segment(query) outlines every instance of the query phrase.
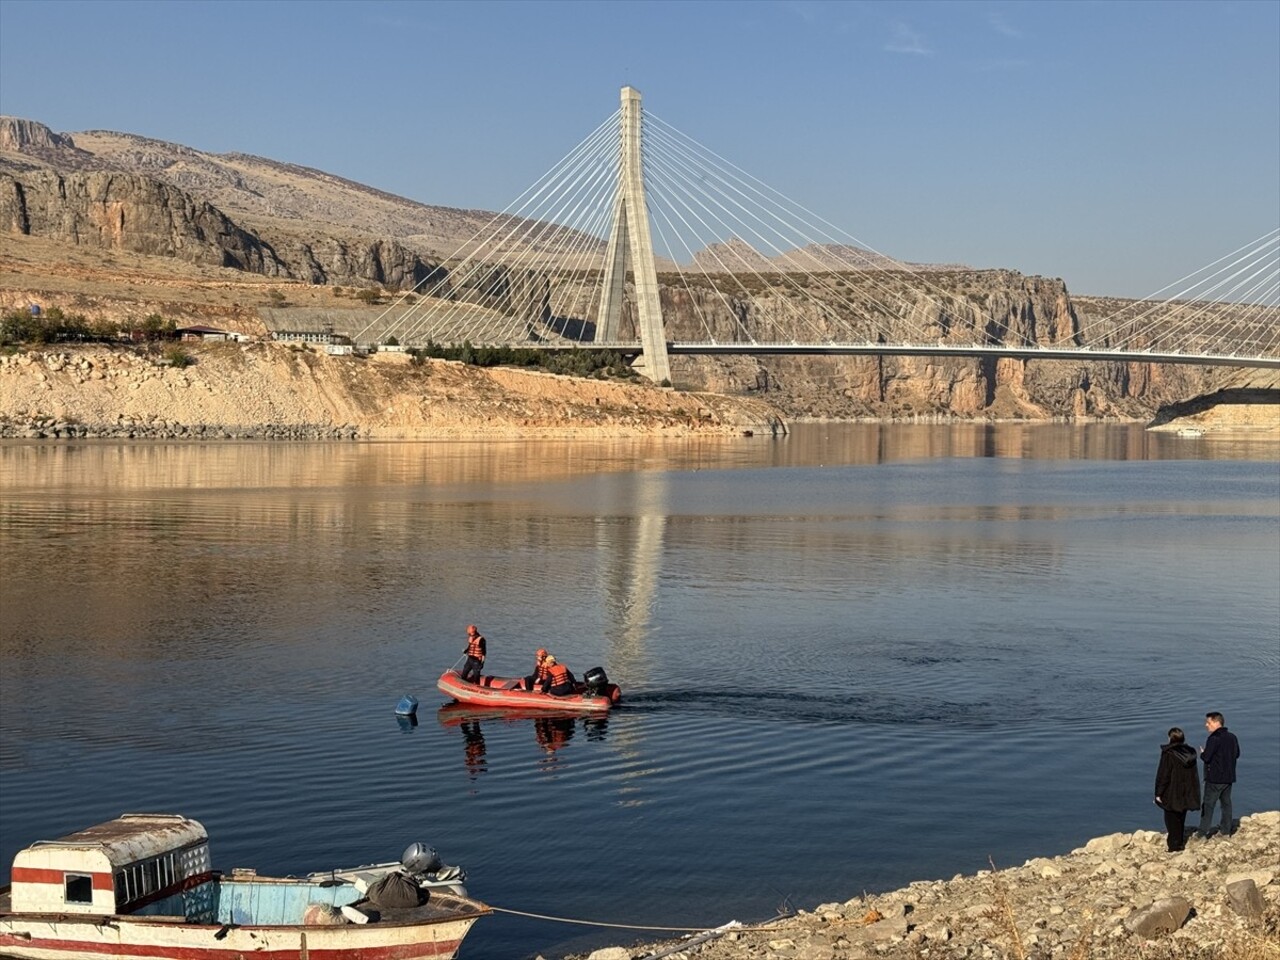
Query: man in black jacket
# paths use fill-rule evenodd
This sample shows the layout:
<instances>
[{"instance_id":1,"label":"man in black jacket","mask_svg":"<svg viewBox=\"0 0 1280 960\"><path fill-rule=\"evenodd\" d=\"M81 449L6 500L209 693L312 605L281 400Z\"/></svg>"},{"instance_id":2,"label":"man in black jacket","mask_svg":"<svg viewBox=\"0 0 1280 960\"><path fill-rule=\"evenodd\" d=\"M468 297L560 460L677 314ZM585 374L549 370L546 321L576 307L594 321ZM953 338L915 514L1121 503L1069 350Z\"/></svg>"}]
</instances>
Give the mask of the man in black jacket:
<instances>
[{"instance_id":1,"label":"man in black jacket","mask_svg":"<svg viewBox=\"0 0 1280 960\"><path fill-rule=\"evenodd\" d=\"M1240 755L1238 739L1225 727L1223 715L1218 712L1206 713L1205 727L1210 731L1205 744L1201 749L1201 758L1205 765L1204 794L1197 834L1201 838L1208 838L1216 804L1220 799L1222 806L1222 818L1219 832L1222 837L1230 836L1233 831L1231 795L1232 786L1236 779L1236 762Z\"/></svg>"}]
</instances>

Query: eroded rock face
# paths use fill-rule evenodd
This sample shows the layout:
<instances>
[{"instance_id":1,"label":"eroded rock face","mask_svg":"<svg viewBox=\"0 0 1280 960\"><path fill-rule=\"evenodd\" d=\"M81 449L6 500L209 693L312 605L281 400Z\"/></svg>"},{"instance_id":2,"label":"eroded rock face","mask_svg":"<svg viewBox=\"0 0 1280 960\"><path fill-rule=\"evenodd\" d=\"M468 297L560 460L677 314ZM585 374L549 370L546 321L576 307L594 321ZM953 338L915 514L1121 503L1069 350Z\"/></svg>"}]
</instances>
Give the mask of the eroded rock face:
<instances>
[{"instance_id":1,"label":"eroded rock face","mask_svg":"<svg viewBox=\"0 0 1280 960\"><path fill-rule=\"evenodd\" d=\"M14 117L0 116L0 150L8 150L22 152L35 152L69 149L76 149L72 136L56 133L40 122Z\"/></svg>"},{"instance_id":2,"label":"eroded rock face","mask_svg":"<svg viewBox=\"0 0 1280 960\"><path fill-rule=\"evenodd\" d=\"M204 264L232 267L272 276L290 276L288 269L276 256L271 247L238 226L209 203L198 201L181 191L146 177L106 171L60 174L50 170L34 170L18 174L0 173L0 222L8 231L46 237L70 243L177 258Z\"/></svg>"},{"instance_id":3,"label":"eroded rock face","mask_svg":"<svg viewBox=\"0 0 1280 960\"><path fill-rule=\"evenodd\" d=\"M840 418L852 417L1147 418L1163 403L1196 395L1216 386L1215 373L1197 367L1092 361L1028 361L1015 358L876 356L763 356L748 358L672 357L673 377L682 384L720 392L762 392L793 417ZM926 338L941 342L1022 345L1083 345L1082 322L1063 281L1003 271L955 270L933 274L883 272L841 275L828 290L807 289L803 299L730 287L686 289L667 281L660 293L670 340L734 342L789 340L893 341ZM838 327L828 318L853 312L867 317L860 325ZM621 322L624 336L635 330L629 303ZM908 306L897 316L885 304Z\"/></svg>"},{"instance_id":4,"label":"eroded rock face","mask_svg":"<svg viewBox=\"0 0 1280 960\"><path fill-rule=\"evenodd\" d=\"M45 237L67 243L176 258L197 263L239 269L268 276L339 285L375 284L394 289L410 289L426 281L438 267L395 240L323 236L305 241L282 233L273 237L240 226L213 205L152 177L112 171L64 172L38 168L0 172L0 228L6 232Z\"/></svg>"}]
</instances>

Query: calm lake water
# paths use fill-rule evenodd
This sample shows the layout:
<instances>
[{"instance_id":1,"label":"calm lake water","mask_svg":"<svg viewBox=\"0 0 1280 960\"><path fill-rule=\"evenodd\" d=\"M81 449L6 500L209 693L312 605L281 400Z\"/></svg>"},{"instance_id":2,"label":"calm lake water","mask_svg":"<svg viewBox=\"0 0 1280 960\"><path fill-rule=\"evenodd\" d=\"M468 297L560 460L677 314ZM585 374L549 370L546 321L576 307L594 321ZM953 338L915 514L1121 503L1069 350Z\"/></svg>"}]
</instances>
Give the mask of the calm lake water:
<instances>
[{"instance_id":1,"label":"calm lake water","mask_svg":"<svg viewBox=\"0 0 1280 960\"><path fill-rule=\"evenodd\" d=\"M468 871L470 892L502 909L616 923L693 928L770 917L786 897L799 908L938 877L1065 852L1097 834L1161 826L1150 796L1159 745L1172 724L1202 743L1204 711L1218 708L1243 742L1236 815L1280 807L1280 467L1277 446L1151 435L1134 426L805 426L788 438L645 442L251 444L0 444L0 880L18 848L131 811L179 811L210 830L215 864L289 873L397 857L410 841L425 840ZM526 673L535 646L546 645L579 674L599 664L624 688L625 704L605 720L507 717L444 709L434 679L459 659L467 622L487 634L494 673ZM548 955L659 936L499 915L481 921L463 947L467 960ZM392 710L403 693L420 697L419 724L403 729Z\"/></svg>"}]
</instances>

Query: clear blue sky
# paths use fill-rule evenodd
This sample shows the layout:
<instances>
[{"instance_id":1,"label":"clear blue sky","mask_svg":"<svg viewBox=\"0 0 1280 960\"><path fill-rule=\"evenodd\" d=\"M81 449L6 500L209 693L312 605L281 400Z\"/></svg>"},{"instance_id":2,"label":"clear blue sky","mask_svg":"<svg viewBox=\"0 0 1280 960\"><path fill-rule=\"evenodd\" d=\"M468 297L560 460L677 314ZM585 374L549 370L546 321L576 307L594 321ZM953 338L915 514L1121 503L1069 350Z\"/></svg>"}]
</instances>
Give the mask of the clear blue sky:
<instances>
[{"instance_id":1,"label":"clear blue sky","mask_svg":"<svg viewBox=\"0 0 1280 960\"><path fill-rule=\"evenodd\" d=\"M110 2L0 0L0 112L42 121L59 132L110 128L219 152L240 151L307 165L427 203L500 211L615 110L624 83L642 90L645 109L878 250L913 261L965 263L1065 278L1072 292L1143 296L1280 226L1280 1L1153 2L580 2Z\"/></svg>"}]
</instances>

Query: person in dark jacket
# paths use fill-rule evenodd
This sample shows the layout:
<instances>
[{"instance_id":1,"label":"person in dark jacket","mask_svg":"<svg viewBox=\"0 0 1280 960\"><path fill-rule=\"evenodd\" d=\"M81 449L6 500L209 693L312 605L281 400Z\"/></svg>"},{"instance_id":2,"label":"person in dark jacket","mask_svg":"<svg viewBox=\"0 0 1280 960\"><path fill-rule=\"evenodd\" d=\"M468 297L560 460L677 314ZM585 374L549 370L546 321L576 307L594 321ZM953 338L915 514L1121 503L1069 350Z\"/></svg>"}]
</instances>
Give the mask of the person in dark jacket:
<instances>
[{"instance_id":1,"label":"person in dark jacket","mask_svg":"<svg viewBox=\"0 0 1280 960\"><path fill-rule=\"evenodd\" d=\"M1233 833L1233 822L1231 796L1232 786L1236 779L1236 762L1241 754L1238 739L1225 727L1223 715L1219 712L1206 713L1205 725L1210 734L1200 752L1205 766L1205 789L1199 824L1196 832L1198 837L1207 838L1212 825L1214 809L1220 799L1222 806L1220 836L1227 837Z\"/></svg>"},{"instance_id":2,"label":"person in dark jacket","mask_svg":"<svg viewBox=\"0 0 1280 960\"><path fill-rule=\"evenodd\" d=\"M1168 742L1162 746L1155 782L1155 802L1163 811L1169 852L1182 851L1185 845L1185 819L1187 811L1199 809L1201 799L1196 750L1185 742L1185 734L1180 728L1175 727L1168 730Z\"/></svg>"}]
</instances>

